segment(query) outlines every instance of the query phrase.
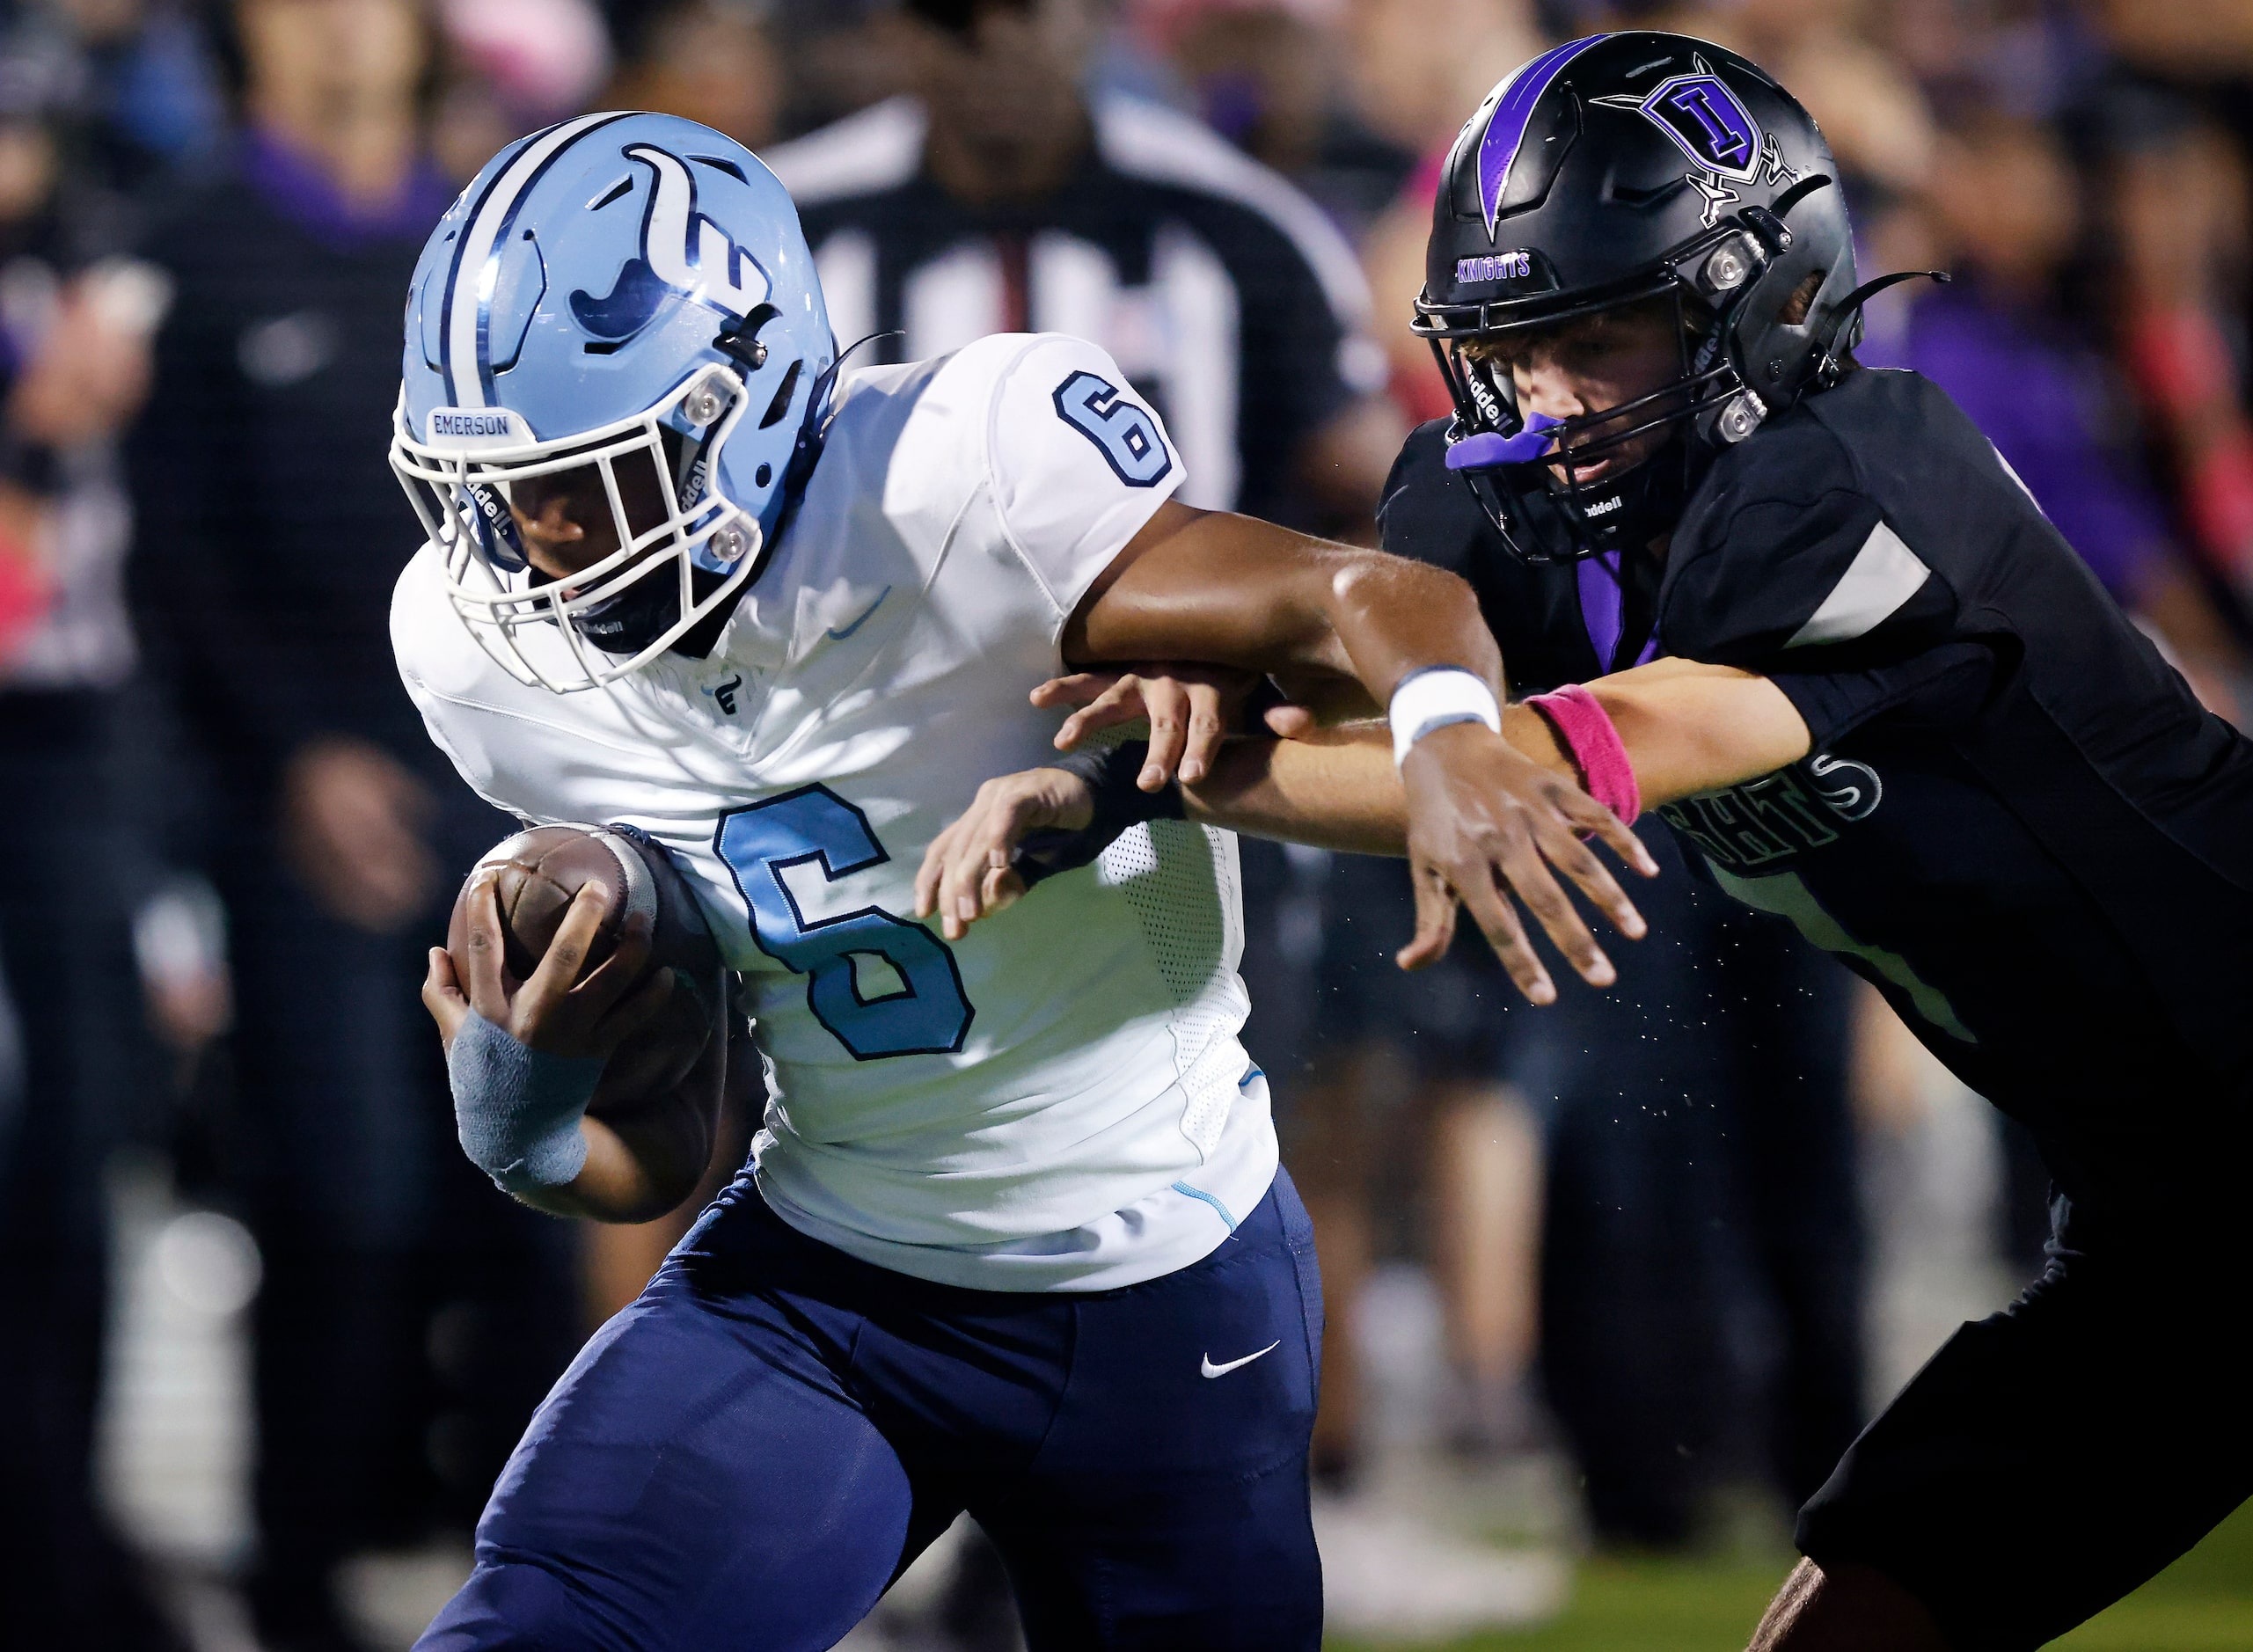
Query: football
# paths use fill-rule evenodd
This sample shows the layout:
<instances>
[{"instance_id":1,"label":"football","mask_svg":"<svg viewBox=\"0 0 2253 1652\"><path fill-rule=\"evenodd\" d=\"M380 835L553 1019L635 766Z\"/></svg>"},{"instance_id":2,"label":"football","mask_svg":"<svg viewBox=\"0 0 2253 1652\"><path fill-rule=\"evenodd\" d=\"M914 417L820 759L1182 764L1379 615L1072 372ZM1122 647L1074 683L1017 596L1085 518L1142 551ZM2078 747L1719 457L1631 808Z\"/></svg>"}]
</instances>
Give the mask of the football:
<instances>
[{"instance_id":1,"label":"football","mask_svg":"<svg viewBox=\"0 0 2253 1652\"><path fill-rule=\"evenodd\" d=\"M627 917L646 912L653 921L647 971L669 967L678 977L673 995L655 1023L620 1046L606 1066L591 1109L633 1105L669 1093L684 1079L715 1041L724 1050L727 1017L726 972L716 944L691 892L662 846L633 827L573 824L532 827L498 844L473 866L453 907L446 944L459 974L464 974L472 888L486 874L494 874L503 933L503 969L518 983L529 977L552 942L578 891L589 881L602 885L608 897L604 917L589 948L582 977L609 958Z\"/></svg>"}]
</instances>

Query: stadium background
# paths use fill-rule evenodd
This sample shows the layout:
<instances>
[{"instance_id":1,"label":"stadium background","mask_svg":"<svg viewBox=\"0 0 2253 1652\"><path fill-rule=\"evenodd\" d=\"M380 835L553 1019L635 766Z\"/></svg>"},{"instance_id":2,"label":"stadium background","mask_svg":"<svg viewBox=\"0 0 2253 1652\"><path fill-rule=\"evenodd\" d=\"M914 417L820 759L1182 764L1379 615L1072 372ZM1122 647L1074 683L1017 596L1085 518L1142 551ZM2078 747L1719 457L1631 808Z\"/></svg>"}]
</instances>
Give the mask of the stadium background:
<instances>
[{"instance_id":1,"label":"stadium background","mask_svg":"<svg viewBox=\"0 0 2253 1652\"><path fill-rule=\"evenodd\" d=\"M857 219L853 180L885 172L872 128L801 166L826 278L866 273L854 301L918 352L1048 317L1042 236L1101 192L1105 230L1175 274L1117 278L1089 322L1251 508L1364 537L1385 464L1408 425L1446 411L1435 370L1406 333L1437 155L1490 84L1549 41L1610 26L1674 27L1742 50L1802 96L1832 139L1862 236L1863 271L1944 267L1959 279L1875 305L1862 359L1926 370L1972 411L2100 576L2226 716L2253 707L2253 4L2242 0L1730 0L1658 6L1555 0L1049 0L1028 6L758 0L16 0L0 7L0 778L11 859L0 917L0 1646L403 1648L465 1568L467 1522L530 1404L590 1325L637 1287L672 1230L585 1235L507 1210L451 1152L442 1079L413 995L417 953L460 867L502 828L432 760L389 673L381 598L413 538L381 462L405 271L450 195L501 143L585 107L658 107L709 121L764 152L905 94L926 99L968 147L892 180L925 206L911 256L888 252L885 196ZM1399 983L1381 958L1407 925L1390 868L1279 851L1253 862L1254 1049L1276 1074L1288 1156L1321 1222L1335 1329L1317 1468L1338 1645L1733 1648L1786 1567L1789 1498L1957 1321L1998 1307L2038 1263L2042 1185L2023 1146L1842 978L1682 895L1610 1010L1513 1014L1467 948L1431 980ZM2253 1647L2253 1520L2240 1516L2170 1572L2063 1644L2166 1652ZM1131 188L1089 180L1081 112L1140 99L1204 123L1165 164L1242 208L1238 229L1203 223L1218 276ZM853 1648L1009 1646L981 1551L964 1537L916 1570ZM1241 370L1241 395L1195 370L1216 348ZM1231 172L1222 141L1272 172Z\"/></svg>"}]
</instances>

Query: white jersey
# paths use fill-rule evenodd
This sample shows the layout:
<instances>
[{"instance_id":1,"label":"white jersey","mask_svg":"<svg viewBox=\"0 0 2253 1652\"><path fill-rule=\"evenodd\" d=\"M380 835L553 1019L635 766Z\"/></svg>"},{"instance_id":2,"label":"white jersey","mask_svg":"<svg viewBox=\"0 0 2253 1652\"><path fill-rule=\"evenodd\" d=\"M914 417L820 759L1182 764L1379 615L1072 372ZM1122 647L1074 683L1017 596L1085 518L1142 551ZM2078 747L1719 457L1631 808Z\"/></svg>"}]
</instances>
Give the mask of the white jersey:
<instances>
[{"instance_id":1,"label":"white jersey","mask_svg":"<svg viewBox=\"0 0 2253 1652\"><path fill-rule=\"evenodd\" d=\"M1204 1256L1265 1194L1277 1159L1265 1086L1236 1038L1246 1014L1235 842L1230 834L1170 822L1130 830L1094 866L1059 876L952 944L909 916L925 848L987 779L1048 757L1058 717L1030 707L1028 690L1060 669L1059 633L1084 592L1182 479L1180 457L1103 351L1062 335L995 335L933 362L873 369L847 380L801 508L705 661L671 654L610 690L563 696L522 684L489 660L447 603L435 552L426 545L399 581L391 621L400 671L434 737L481 795L530 821L631 822L664 843L688 877L747 991L770 1097L752 1153L762 1193L792 1226L865 1260L930 1280L999 1290L1105 1289L1164 1275Z\"/></svg>"}]
</instances>

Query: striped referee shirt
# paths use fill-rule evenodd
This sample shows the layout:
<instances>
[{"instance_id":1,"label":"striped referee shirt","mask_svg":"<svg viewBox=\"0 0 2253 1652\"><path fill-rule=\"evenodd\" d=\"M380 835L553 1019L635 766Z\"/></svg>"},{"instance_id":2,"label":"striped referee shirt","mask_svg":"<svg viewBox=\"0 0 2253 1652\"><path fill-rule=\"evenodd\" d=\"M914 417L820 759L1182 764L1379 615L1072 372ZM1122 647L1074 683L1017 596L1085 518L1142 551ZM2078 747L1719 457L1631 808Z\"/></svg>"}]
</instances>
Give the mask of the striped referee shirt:
<instances>
[{"instance_id":1,"label":"striped referee shirt","mask_svg":"<svg viewBox=\"0 0 2253 1652\"><path fill-rule=\"evenodd\" d=\"M1295 470L1306 439L1353 400L1381 386L1385 357L1368 335L1369 296L1358 263L1341 234L1307 197L1195 121L1157 104L1110 95L1090 106L1094 142L1069 180L1045 201L973 208L944 193L923 168L925 112L911 97L888 100L762 156L797 201L840 345L884 333L858 361L912 361L946 353L994 331L1070 333L1101 344L1160 413L1186 464L1185 502L1288 521L1302 516Z\"/></svg>"}]
</instances>

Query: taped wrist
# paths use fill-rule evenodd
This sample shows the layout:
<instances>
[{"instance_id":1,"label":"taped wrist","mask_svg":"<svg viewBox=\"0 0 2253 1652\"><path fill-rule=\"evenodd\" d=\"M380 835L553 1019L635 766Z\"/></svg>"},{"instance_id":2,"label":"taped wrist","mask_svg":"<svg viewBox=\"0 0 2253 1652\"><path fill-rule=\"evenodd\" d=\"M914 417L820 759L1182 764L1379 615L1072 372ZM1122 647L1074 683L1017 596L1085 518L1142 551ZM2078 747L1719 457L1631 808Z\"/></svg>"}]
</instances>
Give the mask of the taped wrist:
<instances>
[{"instance_id":1,"label":"taped wrist","mask_svg":"<svg viewBox=\"0 0 2253 1652\"><path fill-rule=\"evenodd\" d=\"M460 1144L467 1156L503 1190L514 1194L560 1187L575 1179L587 1154L578 1123L595 1092L605 1064L600 1057L569 1057L532 1049L481 1015L472 1012L459 1027L449 1049L448 1064Z\"/></svg>"},{"instance_id":2,"label":"taped wrist","mask_svg":"<svg viewBox=\"0 0 2253 1652\"><path fill-rule=\"evenodd\" d=\"M1386 711L1398 767L1416 742L1437 728L1460 722L1480 721L1498 734L1501 728L1501 708L1493 690L1474 673L1460 667L1425 667L1409 673L1396 685Z\"/></svg>"},{"instance_id":3,"label":"taped wrist","mask_svg":"<svg viewBox=\"0 0 2253 1652\"><path fill-rule=\"evenodd\" d=\"M1543 715L1578 771L1584 789L1625 822L1632 823L1641 811L1639 784L1616 727L1595 695L1581 684L1569 684L1552 692L1531 697L1525 703Z\"/></svg>"},{"instance_id":4,"label":"taped wrist","mask_svg":"<svg viewBox=\"0 0 2253 1652\"><path fill-rule=\"evenodd\" d=\"M1046 829L1028 834L1017 850L1012 866L1028 888L1045 878L1089 864L1130 826L1154 819L1184 819L1185 808L1179 782L1170 780L1156 793L1143 792L1135 782L1147 760L1148 742L1136 741L1072 752L1043 765L1077 775L1089 786L1094 803L1090 824L1076 830Z\"/></svg>"}]
</instances>

